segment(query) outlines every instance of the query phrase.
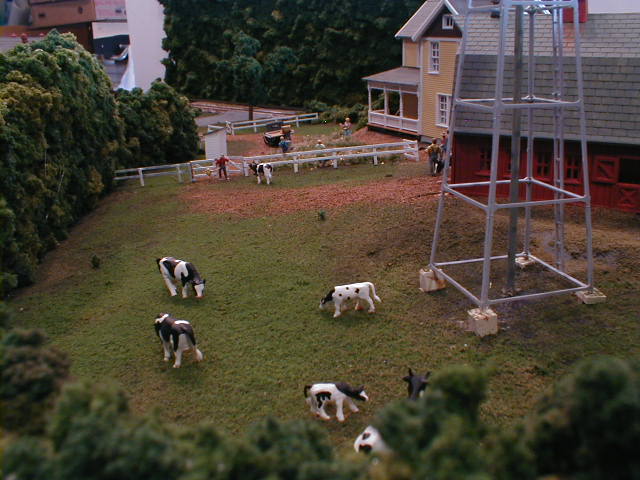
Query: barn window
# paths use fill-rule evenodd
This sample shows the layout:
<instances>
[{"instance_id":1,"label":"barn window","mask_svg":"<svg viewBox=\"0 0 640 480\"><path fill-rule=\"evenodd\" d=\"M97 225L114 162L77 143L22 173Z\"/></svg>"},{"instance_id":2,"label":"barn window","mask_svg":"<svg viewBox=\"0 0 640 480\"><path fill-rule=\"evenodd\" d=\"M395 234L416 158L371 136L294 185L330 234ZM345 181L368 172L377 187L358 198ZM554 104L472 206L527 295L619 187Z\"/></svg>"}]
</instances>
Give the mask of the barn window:
<instances>
[{"instance_id":1,"label":"barn window","mask_svg":"<svg viewBox=\"0 0 640 480\"><path fill-rule=\"evenodd\" d=\"M437 41L431 41L430 44L430 54L429 73L439 73L440 59L440 43Z\"/></svg>"},{"instance_id":2,"label":"barn window","mask_svg":"<svg viewBox=\"0 0 640 480\"><path fill-rule=\"evenodd\" d=\"M478 150L479 154L479 170L475 173L486 176L490 175L492 149L490 144L486 145L480 146Z\"/></svg>"},{"instance_id":3,"label":"barn window","mask_svg":"<svg viewBox=\"0 0 640 480\"><path fill-rule=\"evenodd\" d=\"M619 183L636 184L640 184L640 159L628 158L620 157L619 178Z\"/></svg>"},{"instance_id":4,"label":"barn window","mask_svg":"<svg viewBox=\"0 0 640 480\"><path fill-rule=\"evenodd\" d=\"M567 154L565 162L565 180L569 183L578 183L581 178L581 170L582 166L581 155L577 153L573 154Z\"/></svg>"},{"instance_id":5,"label":"barn window","mask_svg":"<svg viewBox=\"0 0 640 480\"><path fill-rule=\"evenodd\" d=\"M453 16L449 14L445 14L442 18L443 22L441 27L445 30L449 30L453 29L454 25L454 23Z\"/></svg>"},{"instance_id":6,"label":"barn window","mask_svg":"<svg viewBox=\"0 0 640 480\"><path fill-rule=\"evenodd\" d=\"M539 178L547 178L547 179L551 177L552 159L552 152L538 152L536 157L535 168L535 176Z\"/></svg>"}]
</instances>

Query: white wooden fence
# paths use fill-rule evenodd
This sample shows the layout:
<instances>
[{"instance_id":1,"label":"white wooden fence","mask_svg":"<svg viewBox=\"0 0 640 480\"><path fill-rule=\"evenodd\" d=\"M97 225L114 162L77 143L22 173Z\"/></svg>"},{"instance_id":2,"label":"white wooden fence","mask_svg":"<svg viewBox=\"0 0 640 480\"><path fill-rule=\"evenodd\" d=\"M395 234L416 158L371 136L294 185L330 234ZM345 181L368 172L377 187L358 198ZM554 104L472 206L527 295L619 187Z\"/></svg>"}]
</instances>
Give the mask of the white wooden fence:
<instances>
[{"instance_id":1,"label":"white wooden fence","mask_svg":"<svg viewBox=\"0 0 640 480\"><path fill-rule=\"evenodd\" d=\"M295 115L275 117L265 118L254 120L231 122L226 122L226 128L228 134L234 135L237 130L247 129L252 128L254 132L257 132L259 128L275 122L290 123L295 123L296 126L299 126L301 122L305 122L319 119L317 111L316 113L311 113Z\"/></svg>"},{"instance_id":2,"label":"white wooden fence","mask_svg":"<svg viewBox=\"0 0 640 480\"><path fill-rule=\"evenodd\" d=\"M283 154L275 154L250 157L244 157L245 164L267 162L275 167L285 165L293 165L294 172L297 173L301 164L321 162L330 162L334 168L338 168L338 163L342 161L366 157L370 157L374 165L378 165L380 157L395 155L403 155L416 161L419 161L418 145L417 141L404 140L399 142L382 144L352 146L303 151L296 151ZM247 168L245 168L245 175L248 175Z\"/></svg>"},{"instance_id":3,"label":"white wooden fence","mask_svg":"<svg viewBox=\"0 0 640 480\"><path fill-rule=\"evenodd\" d=\"M249 164L267 162L275 167L287 165L292 165L295 173L299 172L299 166L306 163L331 162L333 167L337 168L340 161L369 157L374 165L378 165L380 157L395 155L402 155L415 161L419 161L418 146L418 141L403 140L399 142L382 144L350 146L304 151L296 151L283 154L264 155L251 157L231 156L227 168L228 174L241 174L247 177L250 173ZM186 179L193 182L200 178L218 176L218 169L213 159L202 159L186 163L116 170L114 180L117 181L135 179L139 180L141 186L145 186L145 178L163 176L175 176L179 183Z\"/></svg>"}]
</instances>

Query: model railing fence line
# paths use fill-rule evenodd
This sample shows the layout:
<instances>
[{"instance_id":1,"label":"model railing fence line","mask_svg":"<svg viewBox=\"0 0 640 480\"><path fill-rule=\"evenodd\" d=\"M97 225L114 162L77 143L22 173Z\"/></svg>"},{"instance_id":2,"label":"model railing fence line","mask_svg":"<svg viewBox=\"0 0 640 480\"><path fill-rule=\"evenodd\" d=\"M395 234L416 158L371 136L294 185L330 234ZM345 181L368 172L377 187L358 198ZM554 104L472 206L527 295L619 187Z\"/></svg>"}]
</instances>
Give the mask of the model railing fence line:
<instances>
[{"instance_id":1,"label":"model railing fence line","mask_svg":"<svg viewBox=\"0 0 640 480\"><path fill-rule=\"evenodd\" d=\"M339 147L294 152L246 157L238 156L229 156L230 161L227 166L227 174L241 174L247 177L250 173L249 165L253 163L262 163L267 162L275 167L288 165L292 165L295 173L299 172L299 166L309 163L330 162L334 168L338 168L339 162L349 160L369 157L374 165L378 165L380 157L396 155L402 155L415 161L419 161L418 146L418 141L403 140L399 142L380 144ZM182 182L185 178L192 182L199 178L217 176L218 168L215 163L215 159L192 160L187 163L135 168L116 170L114 180L117 181L135 179L139 180L141 186L145 186L145 178L149 177L170 176L175 176L178 182Z\"/></svg>"},{"instance_id":2,"label":"model railing fence line","mask_svg":"<svg viewBox=\"0 0 640 480\"><path fill-rule=\"evenodd\" d=\"M295 125L299 127L301 122L308 122L320 119L318 113L310 113L295 115L284 116L263 118L254 120L231 122L225 122L228 135L229 134L234 135L236 130L251 129L256 133L260 127L264 127L275 122L290 123L295 123Z\"/></svg>"}]
</instances>

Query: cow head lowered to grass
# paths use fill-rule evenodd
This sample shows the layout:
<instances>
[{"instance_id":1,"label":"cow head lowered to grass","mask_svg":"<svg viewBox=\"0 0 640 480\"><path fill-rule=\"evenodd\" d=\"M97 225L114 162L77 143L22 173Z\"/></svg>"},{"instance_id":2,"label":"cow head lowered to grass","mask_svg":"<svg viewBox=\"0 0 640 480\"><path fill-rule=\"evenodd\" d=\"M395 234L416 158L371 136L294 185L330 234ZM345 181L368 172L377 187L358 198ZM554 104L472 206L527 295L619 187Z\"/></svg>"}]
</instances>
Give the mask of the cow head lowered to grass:
<instances>
[{"instance_id":1,"label":"cow head lowered to grass","mask_svg":"<svg viewBox=\"0 0 640 480\"><path fill-rule=\"evenodd\" d=\"M156 259L160 272L172 297L177 295L177 286L173 283L179 281L182 286L182 297L187 299L188 295L189 286L193 287L197 298L202 298L204 295L206 280L200 276L200 274L192 263L177 259L173 257L164 257L160 259Z\"/></svg>"},{"instance_id":2,"label":"cow head lowered to grass","mask_svg":"<svg viewBox=\"0 0 640 480\"><path fill-rule=\"evenodd\" d=\"M304 387L304 395L312 413L324 420L329 420L330 416L325 412L325 407L330 404L335 405L336 411L336 416L339 422L345 421L343 407L345 400L350 410L355 413L359 411L353 400L368 401L368 397L364 390L364 386L354 388L344 382L337 382L335 383L320 383L312 385L308 385Z\"/></svg>"},{"instance_id":3,"label":"cow head lowered to grass","mask_svg":"<svg viewBox=\"0 0 640 480\"><path fill-rule=\"evenodd\" d=\"M173 350L176 359L172 368L178 368L181 366L182 354L188 351L193 351L197 362L202 361L203 355L196 345L196 341L192 326L189 321L175 319L167 313L160 313L156 318L154 322L155 330L161 341L164 349L164 362L169 361Z\"/></svg>"},{"instance_id":4,"label":"cow head lowered to grass","mask_svg":"<svg viewBox=\"0 0 640 480\"><path fill-rule=\"evenodd\" d=\"M360 310L360 300L367 302L369 306L369 313L375 313L375 306L371 297L381 303L381 299L377 296L373 283L369 282L362 282L347 285L335 286L320 302L320 309L333 302L335 309L334 318L340 316L348 301L352 300L356 300L355 310Z\"/></svg>"},{"instance_id":5,"label":"cow head lowered to grass","mask_svg":"<svg viewBox=\"0 0 640 480\"><path fill-rule=\"evenodd\" d=\"M422 396L428 385L428 380L431 374L430 370L424 375L415 375L410 367L407 376L403 377L403 381L408 382L408 398L411 400L416 400Z\"/></svg>"}]
</instances>

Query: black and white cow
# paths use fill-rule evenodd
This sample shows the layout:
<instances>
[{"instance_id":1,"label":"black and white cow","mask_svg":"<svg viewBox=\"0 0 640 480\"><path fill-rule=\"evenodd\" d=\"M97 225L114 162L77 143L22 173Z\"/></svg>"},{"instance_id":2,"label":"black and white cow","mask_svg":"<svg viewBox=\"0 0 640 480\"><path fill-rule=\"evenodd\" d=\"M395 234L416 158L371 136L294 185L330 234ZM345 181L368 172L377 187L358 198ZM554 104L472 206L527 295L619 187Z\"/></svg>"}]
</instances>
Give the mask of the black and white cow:
<instances>
[{"instance_id":1,"label":"black and white cow","mask_svg":"<svg viewBox=\"0 0 640 480\"><path fill-rule=\"evenodd\" d=\"M261 163L257 164L252 162L249 167L253 172L256 177L257 175L257 183L261 185L261 181L262 175L266 180L268 186L271 182L273 171L273 166L269 163Z\"/></svg>"},{"instance_id":2,"label":"black and white cow","mask_svg":"<svg viewBox=\"0 0 640 480\"><path fill-rule=\"evenodd\" d=\"M374 427L370 425L357 437L354 443L354 448L356 452L375 453L386 453L390 451L389 447L385 443L379 431ZM415 401L422 396L428 385L428 380L431 374L430 370L424 375L415 375L410 367L407 375L402 380L408 383L408 399Z\"/></svg>"},{"instance_id":3,"label":"black and white cow","mask_svg":"<svg viewBox=\"0 0 640 480\"><path fill-rule=\"evenodd\" d=\"M335 383L320 383L312 385L308 385L304 387L304 395L312 413L324 420L330 420L330 416L325 412L325 407L330 404L335 405L336 411L336 416L339 422L345 421L343 406L345 402L351 411L355 413L359 411L353 399L363 401L368 401L368 397L364 390L364 386L353 388L349 384L342 382Z\"/></svg>"},{"instance_id":4,"label":"black and white cow","mask_svg":"<svg viewBox=\"0 0 640 480\"><path fill-rule=\"evenodd\" d=\"M175 355L175 360L173 368L178 368L181 366L182 354L187 351L194 350L195 358L199 363L203 359L203 355L196 345L196 341L192 326L188 321L175 319L167 313L161 313L156 318L154 324L156 332L162 343L164 350L164 361L169 361L172 350Z\"/></svg>"},{"instance_id":5,"label":"black and white cow","mask_svg":"<svg viewBox=\"0 0 640 480\"><path fill-rule=\"evenodd\" d=\"M346 285L336 286L320 301L320 309L323 309L329 303L333 302L335 307L334 318L340 316L347 302L353 299L356 300L355 310L360 310L360 300L366 301L369 305L369 313L375 313L375 305L371 298L378 302L382 301L376 294L374 285L370 282L362 282Z\"/></svg>"},{"instance_id":6,"label":"black and white cow","mask_svg":"<svg viewBox=\"0 0 640 480\"><path fill-rule=\"evenodd\" d=\"M180 282L182 286L182 297L187 299L189 286L192 285L197 298L203 298L206 280L202 278L192 263L177 259L173 257L165 257L161 259L156 259L158 266L166 285L170 292L171 296L177 296L177 288L173 281Z\"/></svg>"}]
</instances>

